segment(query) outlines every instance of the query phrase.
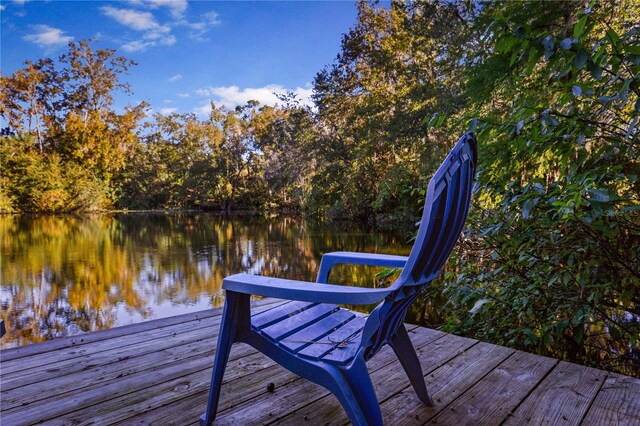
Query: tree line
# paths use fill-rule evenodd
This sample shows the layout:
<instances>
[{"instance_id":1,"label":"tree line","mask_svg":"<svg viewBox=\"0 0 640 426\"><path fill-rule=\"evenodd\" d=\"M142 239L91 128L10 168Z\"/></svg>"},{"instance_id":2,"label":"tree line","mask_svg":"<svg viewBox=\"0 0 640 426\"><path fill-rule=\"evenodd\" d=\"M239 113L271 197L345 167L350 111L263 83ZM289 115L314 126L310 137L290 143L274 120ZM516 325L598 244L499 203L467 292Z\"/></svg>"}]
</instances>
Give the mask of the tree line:
<instances>
[{"instance_id":1,"label":"tree line","mask_svg":"<svg viewBox=\"0 0 640 426\"><path fill-rule=\"evenodd\" d=\"M114 90L130 91L123 79L132 62L107 49L94 51L88 42L73 43L57 62L44 58L2 79L1 113L11 126L2 138L0 208L5 211L53 211L101 208L196 208L232 210L286 209L333 218L377 221L418 216L427 181L451 145L466 129L478 133L480 169L467 233L431 294L444 294L442 327L475 337L633 374L640 374L640 204L638 120L640 113L640 5L632 0L547 2L435 1L377 3L373 1L359 1L357 23L343 36L341 50L334 61L318 72L313 83L314 109L303 106L290 94L276 108L252 102L231 110L214 104L207 120L186 113L145 117L146 104L115 112L111 103Z\"/></svg>"}]
</instances>

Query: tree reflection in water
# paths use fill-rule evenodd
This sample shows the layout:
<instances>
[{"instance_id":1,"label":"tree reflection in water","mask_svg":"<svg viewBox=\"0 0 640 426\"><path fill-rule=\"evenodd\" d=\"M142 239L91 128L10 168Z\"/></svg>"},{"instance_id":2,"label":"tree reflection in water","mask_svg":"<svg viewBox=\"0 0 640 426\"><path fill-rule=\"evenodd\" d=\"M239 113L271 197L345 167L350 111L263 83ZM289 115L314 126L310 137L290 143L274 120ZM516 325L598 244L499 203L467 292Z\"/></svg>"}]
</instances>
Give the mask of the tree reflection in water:
<instances>
[{"instance_id":1,"label":"tree reflection in water","mask_svg":"<svg viewBox=\"0 0 640 426\"><path fill-rule=\"evenodd\" d=\"M322 252L344 250L408 254L407 235L366 231L350 225L320 225L289 218L270 220L252 217L225 218L215 215L122 214L103 216L0 216L0 316L7 321L8 331L2 340L2 349L66 336L223 305L223 295L220 288L224 276L243 271L300 280L314 280ZM333 282L373 286L376 271L360 267L338 267L331 277Z\"/></svg>"}]
</instances>

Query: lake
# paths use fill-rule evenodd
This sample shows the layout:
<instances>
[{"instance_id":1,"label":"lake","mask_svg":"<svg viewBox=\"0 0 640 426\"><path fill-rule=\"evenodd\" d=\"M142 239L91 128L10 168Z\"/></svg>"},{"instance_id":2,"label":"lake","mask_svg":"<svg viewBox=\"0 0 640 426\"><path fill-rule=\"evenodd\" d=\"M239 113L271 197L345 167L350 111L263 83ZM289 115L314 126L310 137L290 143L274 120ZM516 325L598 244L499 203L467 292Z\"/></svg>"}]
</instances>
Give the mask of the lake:
<instances>
[{"instance_id":1,"label":"lake","mask_svg":"<svg viewBox=\"0 0 640 426\"><path fill-rule=\"evenodd\" d=\"M7 323L7 334L1 340L1 349L221 306L225 300L221 285L224 276L244 272L302 280L315 280L322 254L331 251L358 251L407 255L410 249L411 231L380 232L350 224L321 224L290 218L225 217L213 214L129 214L84 216L0 216L0 315ZM329 279L334 283L368 286L378 285L377 268L337 266Z\"/></svg>"}]
</instances>

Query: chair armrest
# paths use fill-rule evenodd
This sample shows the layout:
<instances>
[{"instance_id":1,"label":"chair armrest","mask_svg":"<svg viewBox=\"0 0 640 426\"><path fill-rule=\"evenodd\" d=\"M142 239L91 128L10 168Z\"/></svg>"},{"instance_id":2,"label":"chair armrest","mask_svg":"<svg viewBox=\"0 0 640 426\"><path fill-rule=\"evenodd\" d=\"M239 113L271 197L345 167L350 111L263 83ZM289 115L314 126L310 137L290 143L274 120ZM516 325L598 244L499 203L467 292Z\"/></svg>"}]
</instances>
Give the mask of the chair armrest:
<instances>
[{"instance_id":1,"label":"chair armrest","mask_svg":"<svg viewBox=\"0 0 640 426\"><path fill-rule=\"evenodd\" d=\"M283 299L321 303L348 304L370 304L378 302L393 290L386 288L378 288L374 289L308 282L282 279L242 273L230 276L223 280L222 288L228 291Z\"/></svg>"},{"instance_id":2,"label":"chair armrest","mask_svg":"<svg viewBox=\"0 0 640 426\"><path fill-rule=\"evenodd\" d=\"M374 266L404 268L408 257L406 256L352 252L331 252L323 255L321 261L319 272L316 282L321 283L327 283L331 268L337 264L346 264Z\"/></svg>"}]
</instances>

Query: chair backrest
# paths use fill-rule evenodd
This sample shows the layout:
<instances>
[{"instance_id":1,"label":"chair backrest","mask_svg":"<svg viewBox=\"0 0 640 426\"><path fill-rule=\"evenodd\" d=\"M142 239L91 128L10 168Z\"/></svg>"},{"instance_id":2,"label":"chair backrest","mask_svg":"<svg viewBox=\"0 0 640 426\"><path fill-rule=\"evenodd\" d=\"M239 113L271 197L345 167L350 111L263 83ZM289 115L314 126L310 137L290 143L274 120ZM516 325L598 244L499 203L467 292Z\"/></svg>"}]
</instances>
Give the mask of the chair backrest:
<instances>
[{"instance_id":1,"label":"chair backrest","mask_svg":"<svg viewBox=\"0 0 640 426\"><path fill-rule=\"evenodd\" d=\"M451 253L464 225L469 208L473 182L475 176L477 161L477 147L474 133L466 133L455 145L436 172L428 184L423 214L417 236L407 262L396 282L390 287L395 290L371 313L364 330L362 344L365 349L365 358L368 358L390 340L403 322L409 307L429 282L435 278Z\"/></svg>"}]
</instances>

